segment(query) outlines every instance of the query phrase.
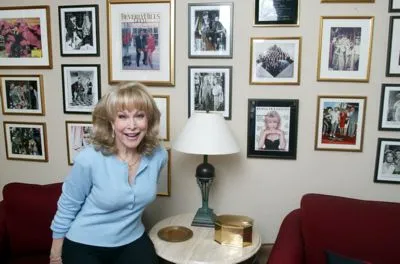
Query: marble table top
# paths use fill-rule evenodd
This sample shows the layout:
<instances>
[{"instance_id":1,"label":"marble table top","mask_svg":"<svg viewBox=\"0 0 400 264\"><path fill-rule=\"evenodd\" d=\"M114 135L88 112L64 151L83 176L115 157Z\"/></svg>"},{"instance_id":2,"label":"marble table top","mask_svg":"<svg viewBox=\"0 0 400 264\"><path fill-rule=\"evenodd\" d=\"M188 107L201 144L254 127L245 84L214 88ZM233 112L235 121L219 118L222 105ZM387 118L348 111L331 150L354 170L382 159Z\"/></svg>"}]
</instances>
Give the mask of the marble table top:
<instances>
[{"instance_id":1,"label":"marble table top","mask_svg":"<svg viewBox=\"0 0 400 264\"><path fill-rule=\"evenodd\" d=\"M252 245L242 248L230 246L222 245L214 241L214 229L212 228L190 226L195 214L182 214L167 218L159 222L150 230L149 235L154 244L157 254L164 259L177 264L227 264L238 263L252 257L259 249L261 245L261 239L259 234L253 229ZM168 242L160 239L157 234L160 229L169 226L177 226L177 225L187 227L193 231L193 237L188 240L181 242Z\"/></svg>"}]
</instances>

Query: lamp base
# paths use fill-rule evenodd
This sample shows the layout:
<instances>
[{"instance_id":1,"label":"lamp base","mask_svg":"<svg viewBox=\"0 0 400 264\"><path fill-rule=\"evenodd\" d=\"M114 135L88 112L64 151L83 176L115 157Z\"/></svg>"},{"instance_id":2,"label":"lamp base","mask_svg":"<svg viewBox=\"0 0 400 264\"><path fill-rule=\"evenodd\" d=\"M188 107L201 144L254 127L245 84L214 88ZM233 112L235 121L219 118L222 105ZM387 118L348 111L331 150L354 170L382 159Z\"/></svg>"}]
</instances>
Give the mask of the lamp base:
<instances>
[{"instance_id":1,"label":"lamp base","mask_svg":"<svg viewBox=\"0 0 400 264\"><path fill-rule=\"evenodd\" d=\"M213 209L207 208L199 208L193 220L191 225L194 226L209 227L214 228L215 224L216 215L214 214Z\"/></svg>"}]
</instances>

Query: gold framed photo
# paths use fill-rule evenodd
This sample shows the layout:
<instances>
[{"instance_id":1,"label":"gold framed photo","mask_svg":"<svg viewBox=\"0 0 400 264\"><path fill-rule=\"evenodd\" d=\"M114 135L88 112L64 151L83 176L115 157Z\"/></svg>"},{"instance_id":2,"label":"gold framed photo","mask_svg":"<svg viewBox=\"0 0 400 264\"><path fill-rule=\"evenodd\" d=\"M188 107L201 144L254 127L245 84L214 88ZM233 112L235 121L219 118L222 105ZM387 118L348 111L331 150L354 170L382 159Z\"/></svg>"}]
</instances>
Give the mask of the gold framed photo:
<instances>
[{"instance_id":1,"label":"gold framed photo","mask_svg":"<svg viewBox=\"0 0 400 264\"><path fill-rule=\"evenodd\" d=\"M369 16L361 17L321 17L318 65L317 81L347 82L369 82L373 31L374 17Z\"/></svg>"},{"instance_id":2,"label":"gold framed photo","mask_svg":"<svg viewBox=\"0 0 400 264\"><path fill-rule=\"evenodd\" d=\"M73 165L73 163L75 156L89 144L91 135L93 130L93 126L91 122L87 121L65 121L66 131L67 148L68 160L68 165Z\"/></svg>"},{"instance_id":3,"label":"gold framed photo","mask_svg":"<svg viewBox=\"0 0 400 264\"><path fill-rule=\"evenodd\" d=\"M108 32L108 53L109 83L114 84L123 81L134 80L139 81L149 86L173 86L175 83L174 53L175 47L174 40L175 42L175 0L107 0Z\"/></svg>"},{"instance_id":4,"label":"gold framed photo","mask_svg":"<svg viewBox=\"0 0 400 264\"><path fill-rule=\"evenodd\" d=\"M167 148L168 157L168 161L162 169L157 183L157 196L170 196L171 192L171 149Z\"/></svg>"},{"instance_id":5,"label":"gold framed photo","mask_svg":"<svg viewBox=\"0 0 400 264\"><path fill-rule=\"evenodd\" d=\"M170 124L169 126L170 114L170 97L167 95L153 95L153 97L161 114L160 123L160 130L159 135L161 140L168 141L169 141L169 130Z\"/></svg>"}]
</instances>

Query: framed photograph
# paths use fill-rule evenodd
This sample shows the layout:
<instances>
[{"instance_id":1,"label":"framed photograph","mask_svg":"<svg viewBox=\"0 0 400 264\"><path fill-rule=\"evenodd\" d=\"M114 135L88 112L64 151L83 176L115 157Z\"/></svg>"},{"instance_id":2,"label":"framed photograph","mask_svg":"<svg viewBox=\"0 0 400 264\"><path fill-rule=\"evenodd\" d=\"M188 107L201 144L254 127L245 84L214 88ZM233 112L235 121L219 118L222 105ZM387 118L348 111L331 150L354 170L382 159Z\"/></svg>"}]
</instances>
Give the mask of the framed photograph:
<instances>
[{"instance_id":1,"label":"framed photograph","mask_svg":"<svg viewBox=\"0 0 400 264\"><path fill-rule=\"evenodd\" d=\"M99 56L100 47L99 38L99 22L98 5L72 5L68 6L58 6L59 16L60 48L61 56Z\"/></svg>"},{"instance_id":2,"label":"framed photograph","mask_svg":"<svg viewBox=\"0 0 400 264\"><path fill-rule=\"evenodd\" d=\"M393 183L400 184L400 139L390 138L378 138L376 159L375 168L374 178L374 182L381 183Z\"/></svg>"},{"instance_id":3,"label":"framed photograph","mask_svg":"<svg viewBox=\"0 0 400 264\"><path fill-rule=\"evenodd\" d=\"M400 77L400 47L399 49L400 43L400 16L391 16L390 19L389 31L388 44L387 55L386 72L386 76L389 77Z\"/></svg>"},{"instance_id":4,"label":"framed photograph","mask_svg":"<svg viewBox=\"0 0 400 264\"><path fill-rule=\"evenodd\" d=\"M17 7L0 7L0 69L25 69L29 68L44 69L52 69L52 63L51 35L50 24L50 17L49 6L21 6Z\"/></svg>"},{"instance_id":5,"label":"framed photograph","mask_svg":"<svg viewBox=\"0 0 400 264\"><path fill-rule=\"evenodd\" d=\"M134 80L139 81L149 86L173 86L175 83L174 53L175 49L175 0L107 0L108 8L108 37L109 83L114 84L121 81Z\"/></svg>"},{"instance_id":6,"label":"framed photograph","mask_svg":"<svg viewBox=\"0 0 400 264\"><path fill-rule=\"evenodd\" d=\"M83 114L90 114L99 100L101 96L100 67L100 65L65 65L61 65L62 71L63 95L63 99L64 113Z\"/></svg>"},{"instance_id":7,"label":"framed photograph","mask_svg":"<svg viewBox=\"0 0 400 264\"><path fill-rule=\"evenodd\" d=\"M160 196L170 196L171 190L171 150L167 148L168 157L168 161L162 169L157 183L157 195Z\"/></svg>"},{"instance_id":8,"label":"framed photograph","mask_svg":"<svg viewBox=\"0 0 400 264\"><path fill-rule=\"evenodd\" d=\"M93 128L92 122L76 121L66 121L66 136L67 144L68 164L73 165L74 160L77 154L89 144Z\"/></svg>"},{"instance_id":9,"label":"framed photograph","mask_svg":"<svg viewBox=\"0 0 400 264\"><path fill-rule=\"evenodd\" d=\"M189 81L188 85L189 89L188 97L189 95L188 115L189 117L195 112L217 112L222 114L226 120L231 120L232 92L232 66L189 66L188 70Z\"/></svg>"},{"instance_id":10,"label":"framed photograph","mask_svg":"<svg viewBox=\"0 0 400 264\"><path fill-rule=\"evenodd\" d=\"M189 58L232 58L233 50L233 2L228 2L226 3L203 3L189 4L189 19L189 30L188 34L189 38L189 55L188 53Z\"/></svg>"},{"instance_id":11,"label":"framed photograph","mask_svg":"<svg viewBox=\"0 0 400 264\"><path fill-rule=\"evenodd\" d=\"M367 98L359 96L318 96L318 101L316 127L315 150L348 151L361 152L363 145L363 138L366 103Z\"/></svg>"},{"instance_id":12,"label":"framed photograph","mask_svg":"<svg viewBox=\"0 0 400 264\"><path fill-rule=\"evenodd\" d=\"M398 0L389 0L389 12L400 12L400 1Z\"/></svg>"},{"instance_id":13,"label":"framed photograph","mask_svg":"<svg viewBox=\"0 0 400 264\"><path fill-rule=\"evenodd\" d=\"M320 38L318 64L318 70L317 81L348 82L369 82L373 27L374 17L321 17Z\"/></svg>"},{"instance_id":14,"label":"framed photograph","mask_svg":"<svg viewBox=\"0 0 400 264\"><path fill-rule=\"evenodd\" d=\"M321 0L321 3L373 3L376 1L374 0Z\"/></svg>"},{"instance_id":15,"label":"framed photograph","mask_svg":"<svg viewBox=\"0 0 400 264\"><path fill-rule=\"evenodd\" d=\"M382 84L381 98L380 105L379 126L379 130L396 131L400 131L400 84Z\"/></svg>"},{"instance_id":16,"label":"framed photograph","mask_svg":"<svg viewBox=\"0 0 400 264\"><path fill-rule=\"evenodd\" d=\"M3 122L5 139L6 153L7 159L12 160L21 160L43 162L47 162L48 160L46 128L46 124L33 122L29 123L25 122Z\"/></svg>"},{"instance_id":17,"label":"framed photograph","mask_svg":"<svg viewBox=\"0 0 400 264\"><path fill-rule=\"evenodd\" d=\"M255 0L255 11L254 13L255 17L254 22L255 26L299 26L299 0Z\"/></svg>"},{"instance_id":18,"label":"framed photograph","mask_svg":"<svg viewBox=\"0 0 400 264\"><path fill-rule=\"evenodd\" d=\"M300 85L300 79L301 43L301 37L283 37L279 38L251 38L250 43L251 48L250 55L250 84L262 85L275 84Z\"/></svg>"},{"instance_id":19,"label":"framed photograph","mask_svg":"<svg viewBox=\"0 0 400 264\"><path fill-rule=\"evenodd\" d=\"M297 136L299 100L291 99L248 99L248 132L247 153L247 157L279 159L296 159L297 147Z\"/></svg>"},{"instance_id":20,"label":"framed photograph","mask_svg":"<svg viewBox=\"0 0 400 264\"><path fill-rule=\"evenodd\" d=\"M43 75L0 75L0 87L2 102L2 111L4 115L45 115L45 110L43 80Z\"/></svg>"},{"instance_id":21,"label":"framed photograph","mask_svg":"<svg viewBox=\"0 0 400 264\"><path fill-rule=\"evenodd\" d=\"M167 95L153 95L153 97L157 105L157 106L161 113L160 126L160 139L165 141L169 141L169 130L170 124L169 126L170 114L170 106L169 101L170 97Z\"/></svg>"}]
</instances>

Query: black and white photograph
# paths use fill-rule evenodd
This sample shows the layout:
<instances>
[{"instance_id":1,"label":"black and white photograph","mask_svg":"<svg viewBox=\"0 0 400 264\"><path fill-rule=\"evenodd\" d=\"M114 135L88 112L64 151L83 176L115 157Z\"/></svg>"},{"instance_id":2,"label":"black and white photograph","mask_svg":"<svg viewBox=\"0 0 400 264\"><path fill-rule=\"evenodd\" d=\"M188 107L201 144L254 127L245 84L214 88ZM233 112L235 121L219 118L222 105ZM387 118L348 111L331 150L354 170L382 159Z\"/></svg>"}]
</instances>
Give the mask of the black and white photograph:
<instances>
[{"instance_id":1,"label":"black and white photograph","mask_svg":"<svg viewBox=\"0 0 400 264\"><path fill-rule=\"evenodd\" d=\"M271 84L275 84L300 85L301 37L283 37L281 38L251 38L250 65L250 84L262 85Z\"/></svg>"},{"instance_id":2,"label":"black and white photograph","mask_svg":"<svg viewBox=\"0 0 400 264\"><path fill-rule=\"evenodd\" d=\"M393 183L400 184L400 139L394 138L378 138L377 150L375 167L374 182L381 183Z\"/></svg>"},{"instance_id":3,"label":"black and white photograph","mask_svg":"<svg viewBox=\"0 0 400 264\"><path fill-rule=\"evenodd\" d=\"M168 157L168 161L162 169L157 183L157 196L170 196L171 194L171 149L167 149Z\"/></svg>"},{"instance_id":4,"label":"black and white photograph","mask_svg":"<svg viewBox=\"0 0 400 264\"><path fill-rule=\"evenodd\" d=\"M2 111L4 115L45 115L45 108L43 88L43 75L0 75L0 87L2 102Z\"/></svg>"},{"instance_id":5,"label":"black and white photograph","mask_svg":"<svg viewBox=\"0 0 400 264\"><path fill-rule=\"evenodd\" d=\"M207 57L232 58L232 35L233 13L233 3L208 3L206 4L189 4L189 57Z\"/></svg>"},{"instance_id":6,"label":"black and white photograph","mask_svg":"<svg viewBox=\"0 0 400 264\"><path fill-rule=\"evenodd\" d=\"M389 29L388 44L387 54L386 71L386 76L389 77L400 77L400 16L391 16L390 19Z\"/></svg>"},{"instance_id":7,"label":"black and white photograph","mask_svg":"<svg viewBox=\"0 0 400 264\"><path fill-rule=\"evenodd\" d=\"M400 12L400 0L389 0L389 10L390 14L392 12Z\"/></svg>"},{"instance_id":8,"label":"black and white photograph","mask_svg":"<svg viewBox=\"0 0 400 264\"><path fill-rule=\"evenodd\" d=\"M87 114L91 113L101 96L100 77L100 65L61 65L62 70L63 88L64 113Z\"/></svg>"},{"instance_id":9,"label":"black and white photograph","mask_svg":"<svg viewBox=\"0 0 400 264\"><path fill-rule=\"evenodd\" d=\"M255 2L254 22L255 26L299 26L299 0L254 0Z\"/></svg>"},{"instance_id":10,"label":"black and white photograph","mask_svg":"<svg viewBox=\"0 0 400 264\"><path fill-rule=\"evenodd\" d=\"M380 107L379 124L379 130L394 131L400 131L400 84L382 84L381 97Z\"/></svg>"},{"instance_id":11,"label":"black and white photograph","mask_svg":"<svg viewBox=\"0 0 400 264\"><path fill-rule=\"evenodd\" d=\"M92 135L93 126L91 122L79 121L66 121L66 137L67 141L68 163L69 165L73 165L75 157L81 151L90 144L91 135Z\"/></svg>"},{"instance_id":12,"label":"black and white photograph","mask_svg":"<svg viewBox=\"0 0 400 264\"><path fill-rule=\"evenodd\" d=\"M160 120L159 131L159 137L160 139L165 141L169 141L169 119L170 121L169 115L170 111L170 106L169 101L170 103L170 97L167 95L153 95L153 99L154 99L161 114Z\"/></svg>"},{"instance_id":13,"label":"black and white photograph","mask_svg":"<svg viewBox=\"0 0 400 264\"><path fill-rule=\"evenodd\" d=\"M209 66L189 66L188 70L189 80L189 117L195 112L217 112L222 114L226 120L230 120L231 118L232 92L231 94L232 86L232 66L217 66L213 67Z\"/></svg>"},{"instance_id":14,"label":"black and white photograph","mask_svg":"<svg viewBox=\"0 0 400 264\"><path fill-rule=\"evenodd\" d=\"M61 56L99 56L100 47L99 38L99 25L98 5L76 5L72 6L59 6L59 16L60 48Z\"/></svg>"},{"instance_id":15,"label":"black and white photograph","mask_svg":"<svg viewBox=\"0 0 400 264\"><path fill-rule=\"evenodd\" d=\"M48 161L47 147L46 132L46 123L38 123L34 122L30 123L22 122L3 122L5 139L6 151L7 159L12 160L22 160L44 162Z\"/></svg>"}]
</instances>

